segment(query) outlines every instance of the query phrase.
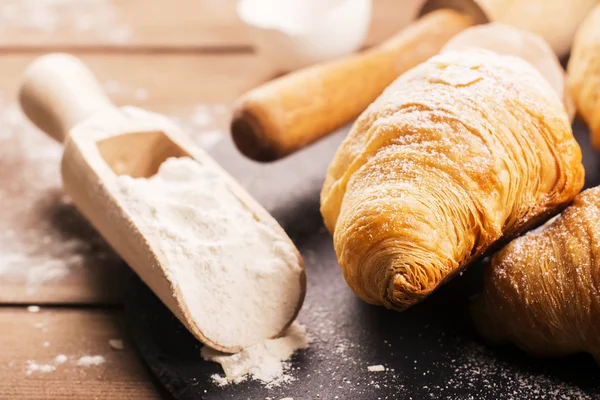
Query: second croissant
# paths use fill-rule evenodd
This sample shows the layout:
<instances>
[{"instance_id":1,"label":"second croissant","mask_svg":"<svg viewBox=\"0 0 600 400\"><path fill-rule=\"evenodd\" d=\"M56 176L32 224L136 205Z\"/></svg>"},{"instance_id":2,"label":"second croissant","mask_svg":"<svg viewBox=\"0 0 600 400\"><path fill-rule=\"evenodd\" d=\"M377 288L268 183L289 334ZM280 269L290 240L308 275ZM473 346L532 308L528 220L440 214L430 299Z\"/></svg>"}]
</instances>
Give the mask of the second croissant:
<instances>
[{"instance_id":1,"label":"second croissant","mask_svg":"<svg viewBox=\"0 0 600 400\"><path fill-rule=\"evenodd\" d=\"M466 266L500 240L507 239L556 213L570 202L582 188L584 175L580 150L572 134L570 123L560 99L537 71L523 60L480 50L448 52L433 58L401 76L360 116L330 165L321 196L321 211L328 229L333 233L335 250L345 278L351 288L365 301L399 310L405 309L425 298L437 287Z\"/></svg>"}]
</instances>

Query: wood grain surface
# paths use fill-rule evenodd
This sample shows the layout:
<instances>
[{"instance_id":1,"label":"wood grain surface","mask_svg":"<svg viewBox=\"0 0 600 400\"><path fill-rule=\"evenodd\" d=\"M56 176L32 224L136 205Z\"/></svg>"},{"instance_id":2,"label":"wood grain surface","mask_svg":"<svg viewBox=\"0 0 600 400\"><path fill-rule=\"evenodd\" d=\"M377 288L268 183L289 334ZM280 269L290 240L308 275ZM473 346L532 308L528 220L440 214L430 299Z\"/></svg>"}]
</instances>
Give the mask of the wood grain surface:
<instances>
[{"instance_id":1,"label":"wood grain surface","mask_svg":"<svg viewBox=\"0 0 600 400\"><path fill-rule=\"evenodd\" d=\"M0 399L124 399L128 398L141 399L152 399L159 398L150 381L147 372L140 362L133 346L125 334L121 310L43 308L37 313L28 312L25 308L4 307L0 311L0 341L2 348L0 355ZM98 365L82 366L77 364L83 356L102 356L105 361ZM124 346L123 350L114 350L109 343L110 339L122 339ZM63 364L56 361L57 355L64 355L68 358ZM34 365L53 370L49 372L37 371Z\"/></svg>"},{"instance_id":2,"label":"wood grain surface","mask_svg":"<svg viewBox=\"0 0 600 400\"><path fill-rule=\"evenodd\" d=\"M16 92L23 69L37 56L50 51L69 51L81 56L99 78L110 97L119 105L131 104L168 114L202 146L209 148L222 140L228 132L231 104L240 94L272 77L272 70L252 49L252 42L235 13L235 0L61 0L0 0L0 377L0 399L153 399L158 397L140 359L130 346L118 353L108 346L108 339L126 336L121 321L121 302L128 269L76 210L62 191L59 171L61 148L26 121L17 106ZM374 0L373 20L367 44L372 45L395 33L413 18L422 0ZM41 365L50 365L58 354L65 354L69 360L51 372L27 372L28 360ZM98 366L85 368L76 366L76 359L84 355L103 355L107 362ZM41 313L29 313L25 307L31 304L42 304Z\"/></svg>"},{"instance_id":3,"label":"wood grain surface","mask_svg":"<svg viewBox=\"0 0 600 400\"><path fill-rule=\"evenodd\" d=\"M170 52L224 50L231 52L238 51L251 52L252 41L235 11L235 0L67 0L63 1L37 0L1 0L0 7L0 49L10 50L43 49L62 49L77 48L87 51L102 51L120 49L124 51L134 48L141 50ZM373 20L366 45L377 43L390 36L413 19L424 0L373 0Z\"/></svg>"}]
</instances>

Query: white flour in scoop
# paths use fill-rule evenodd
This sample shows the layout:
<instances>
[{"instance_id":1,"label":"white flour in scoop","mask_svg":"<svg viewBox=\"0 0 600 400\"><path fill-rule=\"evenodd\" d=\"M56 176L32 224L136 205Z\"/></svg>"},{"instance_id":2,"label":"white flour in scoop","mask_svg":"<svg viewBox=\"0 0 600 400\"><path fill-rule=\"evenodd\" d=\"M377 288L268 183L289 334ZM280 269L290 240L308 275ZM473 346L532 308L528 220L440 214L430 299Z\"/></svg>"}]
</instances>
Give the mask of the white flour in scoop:
<instances>
[{"instance_id":1,"label":"white flour in scoop","mask_svg":"<svg viewBox=\"0 0 600 400\"><path fill-rule=\"evenodd\" d=\"M301 279L303 271L294 247L285 236L259 220L234 194L220 175L189 158L170 158L161 165L157 174L148 179L119 176L117 182L119 200L157 254L162 254L167 275L175 289L179 290L193 320L207 339L226 347L240 346L244 348L278 335L294 315L302 294Z\"/></svg>"}]
</instances>

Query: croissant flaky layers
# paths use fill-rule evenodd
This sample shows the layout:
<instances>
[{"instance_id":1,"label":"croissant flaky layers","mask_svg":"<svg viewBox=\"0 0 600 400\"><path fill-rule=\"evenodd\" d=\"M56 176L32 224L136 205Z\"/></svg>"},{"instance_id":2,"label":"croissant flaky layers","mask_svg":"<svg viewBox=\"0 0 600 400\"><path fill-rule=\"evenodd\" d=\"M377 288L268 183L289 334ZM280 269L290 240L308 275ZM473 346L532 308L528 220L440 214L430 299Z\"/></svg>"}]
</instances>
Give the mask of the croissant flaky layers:
<instances>
[{"instance_id":1,"label":"croissant flaky layers","mask_svg":"<svg viewBox=\"0 0 600 400\"><path fill-rule=\"evenodd\" d=\"M333 234L335 250L347 284L365 301L399 310L405 309L425 298L437 287L503 237L510 237L556 212L572 200L582 188L584 176L580 150L572 134L569 120L558 96L540 74L524 60L481 50L469 50L438 55L401 76L359 117L331 163L321 195L321 211L327 227Z\"/></svg>"},{"instance_id":2,"label":"croissant flaky layers","mask_svg":"<svg viewBox=\"0 0 600 400\"><path fill-rule=\"evenodd\" d=\"M495 342L511 340L524 349L536 355L552 356L563 355L585 351L590 352L600 363L600 187L587 190L577 196L573 204L554 220L512 242L493 258L485 273L483 292L474 304L472 310L474 319L482 334Z\"/></svg>"},{"instance_id":3,"label":"croissant flaky layers","mask_svg":"<svg viewBox=\"0 0 600 400\"><path fill-rule=\"evenodd\" d=\"M591 143L595 149L600 150L600 5L597 5L588 15L577 31L568 65L568 84L578 112L586 122L590 130Z\"/></svg>"}]
</instances>

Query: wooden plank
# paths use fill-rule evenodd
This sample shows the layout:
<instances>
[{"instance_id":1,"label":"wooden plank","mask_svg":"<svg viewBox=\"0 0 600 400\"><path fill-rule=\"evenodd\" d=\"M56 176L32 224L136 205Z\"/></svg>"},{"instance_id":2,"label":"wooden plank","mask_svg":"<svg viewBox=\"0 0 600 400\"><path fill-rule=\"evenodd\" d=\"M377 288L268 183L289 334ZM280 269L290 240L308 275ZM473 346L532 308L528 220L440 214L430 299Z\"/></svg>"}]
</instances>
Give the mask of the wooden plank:
<instances>
[{"instance_id":1,"label":"wooden plank","mask_svg":"<svg viewBox=\"0 0 600 400\"><path fill-rule=\"evenodd\" d=\"M24 47L95 47L100 46L135 47L206 47L245 46L249 44L245 36L243 27L237 19L234 0L155 0L151 2L144 0L70 0L58 1L36 0L3 0L0 4L0 46L5 48Z\"/></svg>"},{"instance_id":2,"label":"wooden plank","mask_svg":"<svg viewBox=\"0 0 600 400\"><path fill-rule=\"evenodd\" d=\"M27 312L25 308L1 308L0 313L0 341L2 348L0 355L0 399L7 399L138 399L160 399L127 336L122 321L122 311L47 309L43 308L37 313ZM105 360L98 365L82 366L80 359L85 356L100 356ZM112 339L121 339L125 347L121 350L114 350L108 342ZM97 363L103 359L96 358Z\"/></svg>"},{"instance_id":3,"label":"wooden plank","mask_svg":"<svg viewBox=\"0 0 600 400\"><path fill-rule=\"evenodd\" d=\"M0 303L114 303L120 300L123 263L108 247L62 193L59 171L61 147L29 124L21 114L16 103L16 92L21 72L34 56L0 56ZM92 68L117 104L134 104L173 116L180 124L201 145L207 147L227 134L231 102L241 93L265 78L266 70L257 58L251 55L116 55L110 56L88 55L83 58Z\"/></svg>"},{"instance_id":4,"label":"wooden plank","mask_svg":"<svg viewBox=\"0 0 600 400\"><path fill-rule=\"evenodd\" d=\"M249 49L253 42L246 29L235 13L235 0L154 0L150 2L143 0L64 0L59 2L44 0L1 0L0 5L0 49L45 48L130 48L134 47L191 50L219 48ZM373 20L367 46L376 43L396 32L415 16L417 8L424 0L374 0Z\"/></svg>"}]
</instances>

